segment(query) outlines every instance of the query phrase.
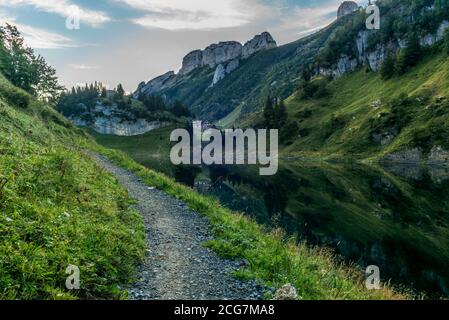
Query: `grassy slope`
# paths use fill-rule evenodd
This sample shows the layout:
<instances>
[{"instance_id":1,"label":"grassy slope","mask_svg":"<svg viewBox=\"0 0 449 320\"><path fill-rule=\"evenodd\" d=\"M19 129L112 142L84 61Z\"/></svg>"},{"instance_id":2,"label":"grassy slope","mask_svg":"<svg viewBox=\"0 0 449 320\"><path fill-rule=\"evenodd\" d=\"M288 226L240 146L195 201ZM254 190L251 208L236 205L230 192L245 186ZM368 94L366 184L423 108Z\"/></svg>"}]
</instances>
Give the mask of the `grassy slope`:
<instances>
[{"instance_id":1,"label":"grassy slope","mask_svg":"<svg viewBox=\"0 0 449 320\"><path fill-rule=\"evenodd\" d=\"M298 93L291 96L286 103L290 117L297 121L301 130L308 130L308 135L295 139L294 143L283 150L287 153L316 156L335 157L353 156L360 158L378 158L386 153L417 147L421 147L426 151L434 145L438 144L448 147L449 135L449 116L447 112L449 95L449 58L443 54L430 54L418 65L402 76L398 76L386 81L381 79L378 73L366 72L364 68L329 83L327 87L329 95L321 99L303 100L298 97ZM408 119L405 126L391 144L384 146L374 142L372 138L374 124L383 122L375 119L388 119L392 114L390 101L403 93L411 98L411 103L401 107L403 113ZM331 128L331 117L343 119L344 125L335 129ZM372 103L379 99L382 103L380 108L373 108ZM311 110L313 114L309 117L303 116L303 110ZM438 102L440 96L445 98ZM389 125L384 125L385 130Z\"/></svg>"},{"instance_id":2,"label":"grassy slope","mask_svg":"<svg viewBox=\"0 0 449 320\"><path fill-rule=\"evenodd\" d=\"M28 107L22 108L13 105L14 97L27 95L10 85L0 74L0 182L0 202L0 299L64 299L87 298L118 298L126 296L117 285L126 284L133 276L135 264L143 257L144 247L143 222L139 215L129 208L130 200L125 192L110 175L99 169L93 161L81 151L77 144L84 141L89 143L82 131L75 128L50 108L32 99ZM69 291L65 289L66 269L69 264L77 265L81 272L81 291Z\"/></svg>"}]
</instances>

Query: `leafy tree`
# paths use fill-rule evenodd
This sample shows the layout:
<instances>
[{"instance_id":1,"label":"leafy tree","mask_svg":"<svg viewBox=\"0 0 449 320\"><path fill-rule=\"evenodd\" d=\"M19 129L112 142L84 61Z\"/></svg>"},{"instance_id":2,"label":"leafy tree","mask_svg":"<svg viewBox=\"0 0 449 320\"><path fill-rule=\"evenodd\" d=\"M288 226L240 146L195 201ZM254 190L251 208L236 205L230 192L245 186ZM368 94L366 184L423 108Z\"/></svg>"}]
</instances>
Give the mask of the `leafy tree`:
<instances>
[{"instance_id":1,"label":"leafy tree","mask_svg":"<svg viewBox=\"0 0 449 320\"><path fill-rule=\"evenodd\" d=\"M29 93L51 102L55 102L62 90L62 88L58 83L55 70L46 63L45 59L41 56L36 56L33 50L25 45L24 40L17 28L9 24L0 27L0 72L14 85L21 88Z\"/></svg>"},{"instance_id":2,"label":"leafy tree","mask_svg":"<svg viewBox=\"0 0 449 320\"><path fill-rule=\"evenodd\" d=\"M280 100L280 101L276 109L275 110L275 118L277 127L280 128L284 126L287 122L288 116L285 104L283 100Z\"/></svg>"},{"instance_id":3,"label":"leafy tree","mask_svg":"<svg viewBox=\"0 0 449 320\"><path fill-rule=\"evenodd\" d=\"M123 88L122 84L118 84L117 88L116 89L118 99L123 99L123 98L125 94L125 90Z\"/></svg>"},{"instance_id":4,"label":"leafy tree","mask_svg":"<svg viewBox=\"0 0 449 320\"><path fill-rule=\"evenodd\" d=\"M444 34L443 43L444 48L445 52L449 55L449 29L447 29Z\"/></svg>"},{"instance_id":5,"label":"leafy tree","mask_svg":"<svg viewBox=\"0 0 449 320\"><path fill-rule=\"evenodd\" d=\"M420 44L419 39L416 34L412 33L407 40L407 44L406 48L402 49L399 54L396 65L396 70L399 74L403 74L411 67L417 64L419 60L422 55L422 49Z\"/></svg>"},{"instance_id":6,"label":"leafy tree","mask_svg":"<svg viewBox=\"0 0 449 320\"><path fill-rule=\"evenodd\" d=\"M191 113L188 108L183 105L180 101L176 100L172 108L171 112L177 117L191 117Z\"/></svg>"},{"instance_id":7,"label":"leafy tree","mask_svg":"<svg viewBox=\"0 0 449 320\"><path fill-rule=\"evenodd\" d=\"M265 125L268 127L272 127L273 123L274 115L274 107L272 98L269 96L268 96L265 104L264 115Z\"/></svg>"},{"instance_id":8,"label":"leafy tree","mask_svg":"<svg viewBox=\"0 0 449 320\"><path fill-rule=\"evenodd\" d=\"M381 78L385 80L389 79L393 76L395 72L395 68L396 60L394 55L390 54L391 55L388 55L382 63L380 69Z\"/></svg>"},{"instance_id":9,"label":"leafy tree","mask_svg":"<svg viewBox=\"0 0 449 320\"><path fill-rule=\"evenodd\" d=\"M102 87L101 92L101 98L105 98L103 99L107 98L107 92L106 87Z\"/></svg>"}]
</instances>

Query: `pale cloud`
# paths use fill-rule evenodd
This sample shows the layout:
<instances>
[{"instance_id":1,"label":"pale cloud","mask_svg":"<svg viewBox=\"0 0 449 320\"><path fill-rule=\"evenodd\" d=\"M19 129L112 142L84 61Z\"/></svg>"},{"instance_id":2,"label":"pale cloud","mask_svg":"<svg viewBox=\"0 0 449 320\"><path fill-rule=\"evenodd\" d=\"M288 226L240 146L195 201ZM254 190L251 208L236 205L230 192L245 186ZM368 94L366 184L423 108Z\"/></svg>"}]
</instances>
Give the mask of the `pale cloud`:
<instances>
[{"instance_id":1,"label":"pale cloud","mask_svg":"<svg viewBox=\"0 0 449 320\"><path fill-rule=\"evenodd\" d=\"M69 64L69 67L73 69L82 70L91 70L98 69L98 66L87 65L83 64Z\"/></svg>"},{"instance_id":2,"label":"pale cloud","mask_svg":"<svg viewBox=\"0 0 449 320\"><path fill-rule=\"evenodd\" d=\"M0 0L0 6L5 7L31 6L40 11L57 14L63 17L68 17L74 14L78 14L82 23L86 23L92 26L97 26L105 23L111 21L111 19L106 13L99 11L91 10L83 8L73 3L69 0Z\"/></svg>"},{"instance_id":3,"label":"pale cloud","mask_svg":"<svg viewBox=\"0 0 449 320\"><path fill-rule=\"evenodd\" d=\"M62 35L46 30L27 25L21 24L17 22L15 18L12 17L0 16L0 24L8 23L17 27L24 39L26 44L30 47L36 49L53 49L70 48L79 47L79 45L75 44L72 40Z\"/></svg>"},{"instance_id":4,"label":"pale cloud","mask_svg":"<svg viewBox=\"0 0 449 320\"><path fill-rule=\"evenodd\" d=\"M341 0L330 0L325 5L317 6L297 6L290 8L288 13L278 28L279 30L288 29L297 29L299 35L311 33L325 27L331 22L336 19L338 6L341 4Z\"/></svg>"},{"instance_id":5,"label":"pale cloud","mask_svg":"<svg viewBox=\"0 0 449 320\"><path fill-rule=\"evenodd\" d=\"M135 23L142 26L152 28L159 28L167 30L205 30L236 27L242 26L252 22L269 12L269 6L262 4L256 0L234 0L222 1L200 0L154 0L150 1L140 0L115 0L145 13L142 17L132 20Z\"/></svg>"}]
</instances>

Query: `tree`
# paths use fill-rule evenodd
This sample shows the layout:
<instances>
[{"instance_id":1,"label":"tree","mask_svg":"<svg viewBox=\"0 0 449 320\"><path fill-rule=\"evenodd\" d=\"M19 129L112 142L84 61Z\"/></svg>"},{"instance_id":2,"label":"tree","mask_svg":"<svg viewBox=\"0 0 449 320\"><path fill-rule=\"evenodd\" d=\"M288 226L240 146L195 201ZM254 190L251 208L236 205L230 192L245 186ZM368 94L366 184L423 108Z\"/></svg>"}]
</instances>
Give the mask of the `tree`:
<instances>
[{"instance_id":1,"label":"tree","mask_svg":"<svg viewBox=\"0 0 449 320\"><path fill-rule=\"evenodd\" d=\"M41 56L36 56L33 50L25 45L24 40L17 28L14 26L8 24L0 27L0 72L14 85L21 88L29 93L39 97L49 102L55 102L58 97L61 93L63 88L59 85L55 70L46 63L45 59Z\"/></svg>"},{"instance_id":2,"label":"tree","mask_svg":"<svg viewBox=\"0 0 449 320\"><path fill-rule=\"evenodd\" d=\"M188 108L183 105L180 101L176 100L171 111L172 111L173 114L178 117L191 117L191 114Z\"/></svg>"},{"instance_id":3,"label":"tree","mask_svg":"<svg viewBox=\"0 0 449 320\"><path fill-rule=\"evenodd\" d=\"M265 104L264 115L265 125L270 128L271 126L272 128L274 117L274 112L273 101L271 97L269 96L268 96Z\"/></svg>"},{"instance_id":4,"label":"tree","mask_svg":"<svg viewBox=\"0 0 449 320\"><path fill-rule=\"evenodd\" d=\"M106 87L102 86L101 91L101 98L107 98L107 92Z\"/></svg>"},{"instance_id":5,"label":"tree","mask_svg":"<svg viewBox=\"0 0 449 320\"><path fill-rule=\"evenodd\" d=\"M117 89L116 88L117 95L119 99L123 99L123 98L125 94L125 92L123 88L122 84L118 84Z\"/></svg>"},{"instance_id":6,"label":"tree","mask_svg":"<svg viewBox=\"0 0 449 320\"><path fill-rule=\"evenodd\" d=\"M422 49L420 44L419 39L415 33L409 35L407 40L407 44L406 48L402 49L399 54L396 65L396 70L399 74L403 74L411 67L417 64L422 54Z\"/></svg>"},{"instance_id":7,"label":"tree","mask_svg":"<svg viewBox=\"0 0 449 320\"><path fill-rule=\"evenodd\" d=\"M276 109L275 110L275 119L277 128L282 128L287 122L288 116L285 104L283 100L280 100L280 101Z\"/></svg>"},{"instance_id":8,"label":"tree","mask_svg":"<svg viewBox=\"0 0 449 320\"><path fill-rule=\"evenodd\" d=\"M449 55L449 29L447 29L444 34L443 43L444 48L445 52Z\"/></svg>"},{"instance_id":9,"label":"tree","mask_svg":"<svg viewBox=\"0 0 449 320\"><path fill-rule=\"evenodd\" d=\"M389 79L393 76L395 72L395 68L396 60L394 55L393 54L389 54L382 63L380 68L380 72L381 78L385 80Z\"/></svg>"}]
</instances>

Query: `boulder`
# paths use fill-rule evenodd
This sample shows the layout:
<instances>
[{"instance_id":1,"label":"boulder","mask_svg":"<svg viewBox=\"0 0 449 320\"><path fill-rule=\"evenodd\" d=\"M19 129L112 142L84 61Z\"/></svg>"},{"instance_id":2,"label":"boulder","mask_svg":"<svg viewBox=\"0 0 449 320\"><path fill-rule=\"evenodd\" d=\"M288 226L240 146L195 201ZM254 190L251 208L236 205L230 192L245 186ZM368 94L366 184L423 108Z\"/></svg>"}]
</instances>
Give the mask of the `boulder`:
<instances>
[{"instance_id":1,"label":"boulder","mask_svg":"<svg viewBox=\"0 0 449 320\"><path fill-rule=\"evenodd\" d=\"M274 300L298 300L298 297L296 289L290 284L286 284L281 288L277 290L274 296Z\"/></svg>"}]
</instances>

